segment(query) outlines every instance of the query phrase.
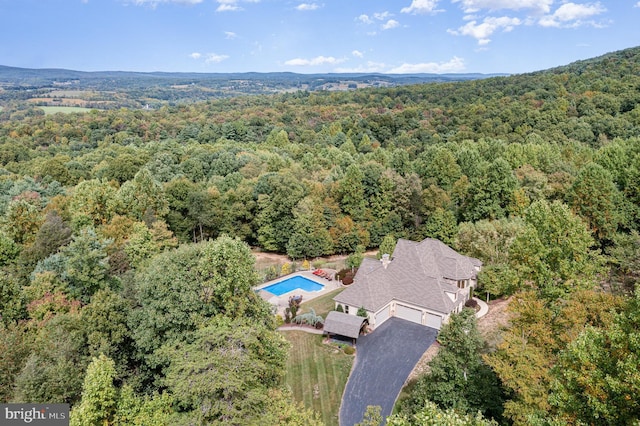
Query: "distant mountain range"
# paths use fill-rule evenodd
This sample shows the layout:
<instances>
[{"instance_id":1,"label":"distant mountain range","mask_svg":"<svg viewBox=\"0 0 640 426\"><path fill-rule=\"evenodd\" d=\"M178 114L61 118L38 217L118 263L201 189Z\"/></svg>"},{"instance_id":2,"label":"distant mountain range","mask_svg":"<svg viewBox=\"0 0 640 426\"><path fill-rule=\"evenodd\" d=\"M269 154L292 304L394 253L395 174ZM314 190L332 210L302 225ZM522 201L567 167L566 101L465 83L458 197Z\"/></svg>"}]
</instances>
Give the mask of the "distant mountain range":
<instances>
[{"instance_id":1,"label":"distant mountain range","mask_svg":"<svg viewBox=\"0 0 640 426\"><path fill-rule=\"evenodd\" d=\"M444 81L459 81L485 78L507 74L456 73L434 74L425 73L407 74L351 73L303 74L288 72L270 72L264 73L254 72L230 73L158 72L102 71L90 72L62 69L40 69L22 68L0 65L0 82L5 84L38 85L48 83L57 83L75 80L83 81L116 80L131 81L129 80L145 81L151 84L155 84L159 81L171 81L175 83L192 82L198 82L208 80L218 80L289 81L296 84L342 80L367 81L375 80L398 84L410 84L423 82Z\"/></svg>"},{"instance_id":2,"label":"distant mountain range","mask_svg":"<svg viewBox=\"0 0 640 426\"><path fill-rule=\"evenodd\" d=\"M190 73L109 71L89 72L61 69L32 69L0 66L0 104L11 102L27 102L26 106L60 106L111 109L123 107L134 108L155 108L165 105L247 95L271 94L304 91L325 91L348 90L376 87L389 87L413 84L474 80L497 76L473 73L463 74L385 74L359 73L337 74L300 74L285 72L259 73L255 72L239 73Z\"/></svg>"}]
</instances>

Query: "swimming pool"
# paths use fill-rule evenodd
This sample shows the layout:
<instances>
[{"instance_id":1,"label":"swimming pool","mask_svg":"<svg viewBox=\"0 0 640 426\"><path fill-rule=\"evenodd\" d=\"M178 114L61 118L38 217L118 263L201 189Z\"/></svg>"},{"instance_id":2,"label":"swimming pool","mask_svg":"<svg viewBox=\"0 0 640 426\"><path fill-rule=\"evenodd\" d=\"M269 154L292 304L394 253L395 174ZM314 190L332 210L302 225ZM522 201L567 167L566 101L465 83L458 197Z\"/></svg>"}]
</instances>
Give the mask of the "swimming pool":
<instances>
[{"instance_id":1,"label":"swimming pool","mask_svg":"<svg viewBox=\"0 0 640 426\"><path fill-rule=\"evenodd\" d=\"M295 276L268 286L261 289L269 292L277 296L280 296L286 293L296 290L303 290L309 292L321 291L325 286L302 276Z\"/></svg>"}]
</instances>

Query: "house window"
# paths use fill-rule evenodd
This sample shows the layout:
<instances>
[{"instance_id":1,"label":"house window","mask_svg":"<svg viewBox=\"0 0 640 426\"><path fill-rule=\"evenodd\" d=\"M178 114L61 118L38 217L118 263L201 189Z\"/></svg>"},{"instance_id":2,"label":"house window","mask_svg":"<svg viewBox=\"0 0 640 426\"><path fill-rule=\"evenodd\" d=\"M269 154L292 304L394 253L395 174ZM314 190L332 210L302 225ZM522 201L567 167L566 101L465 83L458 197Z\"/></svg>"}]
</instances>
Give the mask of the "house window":
<instances>
[{"instance_id":1,"label":"house window","mask_svg":"<svg viewBox=\"0 0 640 426\"><path fill-rule=\"evenodd\" d=\"M350 306L346 305L345 306L344 312L347 314L349 314L349 307Z\"/></svg>"},{"instance_id":2,"label":"house window","mask_svg":"<svg viewBox=\"0 0 640 426\"><path fill-rule=\"evenodd\" d=\"M460 280L456 283L458 284L458 288L463 289L466 287L466 280Z\"/></svg>"}]
</instances>

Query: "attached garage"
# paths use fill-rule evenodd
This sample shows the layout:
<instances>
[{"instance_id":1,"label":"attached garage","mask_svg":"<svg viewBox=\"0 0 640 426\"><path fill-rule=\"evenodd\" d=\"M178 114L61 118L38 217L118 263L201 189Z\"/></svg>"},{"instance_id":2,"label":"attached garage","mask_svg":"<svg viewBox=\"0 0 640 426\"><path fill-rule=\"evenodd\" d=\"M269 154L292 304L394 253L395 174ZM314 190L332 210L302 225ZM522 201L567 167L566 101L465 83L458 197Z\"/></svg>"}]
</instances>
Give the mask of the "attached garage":
<instances>
[{"instance_id":1,"label":"attached garage","mask_svg":"<svg viewBox=\"0 0 640 426\"><path fill-rule=\"evenodd\" d=\"M422 324L422 311L402 304L396 304L396 311L395 316L399 318L407 320L415 323Z\"/></svg>"},{"instance_id":2,"label":"attached garage","mask_svg":"<svg viewBox=\"0 0 640 426\"><path fill-rule=\"evenodd\" d=\"M440 330L442 323L442 317L438 315L429 313L427 311L426 316L426 326Z\"/></svg>"},{"instance_id":3,"label":"attached garage","mask_svg":"<svg viewBox=\"0 0 640 426\"><path fill-rule=\"evenodd\" d=\"M382 310L375 314L374 321L375 319L375 327L379 326L390 317L390 305L386 305Z\"/></svg>"}]
</instances>

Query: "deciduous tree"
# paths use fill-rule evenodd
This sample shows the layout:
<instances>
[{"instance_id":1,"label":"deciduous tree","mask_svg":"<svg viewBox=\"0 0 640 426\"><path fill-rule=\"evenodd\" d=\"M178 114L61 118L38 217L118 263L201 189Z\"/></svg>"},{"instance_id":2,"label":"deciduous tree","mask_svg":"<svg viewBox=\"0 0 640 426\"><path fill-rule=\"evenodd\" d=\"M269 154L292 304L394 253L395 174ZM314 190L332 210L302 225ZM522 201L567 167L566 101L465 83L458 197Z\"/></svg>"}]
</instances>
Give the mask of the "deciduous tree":
<instances>
[{"instance_id":1,"label":"deciduous tree","mask_svg":"<svg viewBox=\"0 0 640 426\"><path fill-rule=\"evenodd\" d=\"M438 337L441 347L437 355L430 363L430 371L419 379L409 399L403 403L403 411L412 414L419 412L427 398L443 409L454 408L465 413L482 412L486 417L501 418L504 398L503 392L494 373L482 360L480 350L484 344L476 326L475 311L465 308L461 313L452 315L448 323L443 326Z\"/></svg>"},{"instance_id":2,"label":"deciduous tree","mask_svg":"<svg viewBox=\"0 0 640 426\"><path fill-rule=\"evenodd\" d=\"M284 373L287 344L282 336L255 324L250 324L241 319L232 320L226 317L215 317L203 328L196 332L192 343L179 342L168 345L165 349L170 363L167 371L166 384L176 397L178 405L186 412L190 421L202 424L208 423L249 424L257 421L270 404L268 390L277 385Z\"/></svg>"},{"instance_id":3,"label":"deciduous tree","mask_svg":"<svg viewBox=\"0 0 640 426\"><path fill-rule=\"evenodd\" d=\"M640 379L637 368L640 363L640 347L637 343L640 339L640 292L636 296L628 300L622 312L616 314L614 318L598 327L588 326L559 354L558 363L553 370L555 378L550 399L552 405L558 409L560 419L569 423L582 424L632 424L640 420Z\"/></svg>"},{"instance_id":4,"label":"deciduous tree","mask_svg":"<svg viewBox=\"0 0 640 426\"><path fill-rule=\"evenodd\" d=\"M75 311L70 313L57 315L43 325L38 331L33 346L33 350L26 359L24 366L15 379L15 388L13 399L18 402L38 401L44 403L74 403L80 400L84 371L89 362L85 348L86 343L84 329L79 316Z\"/></svg>"},{"instance_id":5,"label":"deciduous tree","mask_svg":"<svg viewBox=\"0 0 640 426\"><path fill-rule=\"evenodd\" d=\"M619 192L610 175L603 167L595 163L590 163L581 168L567 194L568 203L576 214L583 218L596 239L602 243L612 239L622 218L619 206L621 199Z\"/></svg>"},{"instance_id":6,"label":"deciduous tree","mask_svg":"<svg viewBox=\"0 0 640 426\"><path fill-rule=\"evenodd\" d=\"M82 397L79 403L71 409L70 418L70 425L75 426L84 426L105 425L112 424L115 411L117 406L118 392L114 384L116 377L116 371L114 361L103 354L93 358L91 363L87 367L82 390Z\"/></svg>"},{"instance_id":7,"label":"deciduous tree","mask_svg":"<svg viewBox=\"0 0 640 426\"><path fill-rule=\"evenodd\" d=\"M377 254L377 259L381 259L384 254L386 254L392 257L397 241L395 237L391 234L387 234L384 238L381 243Z\"/></svg>"},{"instance_id":8,"label":"deciduous tree","mask_svg":"<svg viewBox=\"0 0 640 426\"><path fill-rule=\"evenodd\" d=\"M577 290L595 287L597 275L603 272L603 258L593 247L595 242L585 225L580 218L574 215L565 204L558 201L551 203L544 201L536 201L526 210L525 221L528 226L514 241L510 250L510 263L518 272L523 282L536 287L546 298L557 298Z\"/></svg>"}]
</instances>

